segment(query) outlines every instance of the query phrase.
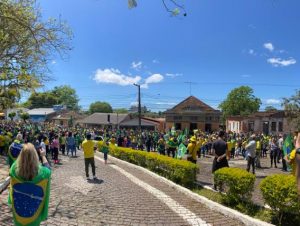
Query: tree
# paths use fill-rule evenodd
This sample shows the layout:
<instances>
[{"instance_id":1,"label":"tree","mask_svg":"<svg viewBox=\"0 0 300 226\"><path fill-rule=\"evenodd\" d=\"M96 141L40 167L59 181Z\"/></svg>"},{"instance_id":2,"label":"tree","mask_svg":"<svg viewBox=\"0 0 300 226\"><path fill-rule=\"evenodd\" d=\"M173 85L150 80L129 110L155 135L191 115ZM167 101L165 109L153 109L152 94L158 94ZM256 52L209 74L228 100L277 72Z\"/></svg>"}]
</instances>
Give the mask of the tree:
<instances>
[{"instance_id":1,"label":"tree","mask_svg":"<svg viewBox=\"0 0 300 226\"><path fill-rule=\"evenodd\" d=\"M11 120L12 121L14 120L12 119L16 116L16 112L10 112L8 115L8 116Z\"/></svg>"},{"instance_id":2,"label":"tree","mask_svg":"<svg viewBox=\"0 0 300 226\"><path fill-rule=\"evenodd\" d=\"M248 86L242 86L232 90L227 96L227 97L219 106L219 107L222 111L223 115L223 119L225 119L229 116L241 115L244 116L248 115L259 110L261 104L261 100L253 95L253 89Z\"/></svg>"},{"instance_id":3,"label":"tree","mask_svg":"<svg viewBox=\"0 0 300 226\"><path fill-rule=\"evenodd\" d=\"M300 130L300 90L297 90L295 95L290 96L292 97L287 98L283 98L283 102L282 106L283 106L287 116L290 123L296 130Z\"/></svg>"},{"instance_id":4,"label":"tree","mask_svg":"<svg viewBox=\"0 0 300 226\"><path fill-rule=\"evenodd\" d=\"M48 66L57 53L62 59L70 49L69 41L71 40L72 34L70 30L63 21L55 19L48 19L42 18L41 12L35 0L1 0L0 3L0 98L1 108L11 107L20 97L21 91L31 92L42 85L44 82L49 80L50 71Z\"/></svg>"},{"instance_id":5,"label":"tree","mask_svg":"<svg viewBox=\"0 0 300 226\"><path fill-rule=\"evenodd\" d=\"M91 103L89 108L89 112L92 114L96 112L103 113L111 113L113 112L112 108L110 104L106 102L102 102L98 101L97 102Z\"/></svg>"},{"instance_id":6,"label":"tree","mask_svg":"<svg viewBox=\"0 0 300 226\"><path fill-rule=\"evenodd\" d=\"M25 105L32 109L33 108L52 108L54 104L55 105L58 104L58 98L51 92L43 92L39 93L32 93L27 102Z\"/></svg>"},{"instance_id":7,"label":"tree","mask_svg":"<svg viewBox=\"0 0 300 226\"><path fill-rule=\"evenodd\" d=\"M277 109L275 107L271 106L266 106L265 109L265 111L269 112L272 111L276 111Z\"/></svg>"},{"instance_id":8,"label":"tree","mask_svg":"<svg viewBox=\"0 0 300 226\"><path fill-rule=\"evenodd\" d=\"M128 109L124 108L120 108L118 109L114 109L113 112L116 113L123 114L127 114L129 112Z\"/></svg>"},{"instance_id":9,"label":"tree","mask_svg":"<svg viewBox=\"0 0 300 226\"><path fill-rule=\"evenodd\" d=\"M74 89L67 85L62 86L54 87L54 88L51 92L57 99L58 104L65 105L66 105L68 109L73 110L79 110L79 106L78 104L79 100L77 95L75 89Z\"/></svg>"},{"instance_id":10,"label":"tree","mask_svg":"<svg viewBox=\"0 0 300 226\"><path fill-rule=\"evenodd\" d=\"M30 117L28 113L27 112L23 112L20 114L20 118L23 120L24 120L25 123L27 119L28 120Z\"/></svg>"}]
</instances>

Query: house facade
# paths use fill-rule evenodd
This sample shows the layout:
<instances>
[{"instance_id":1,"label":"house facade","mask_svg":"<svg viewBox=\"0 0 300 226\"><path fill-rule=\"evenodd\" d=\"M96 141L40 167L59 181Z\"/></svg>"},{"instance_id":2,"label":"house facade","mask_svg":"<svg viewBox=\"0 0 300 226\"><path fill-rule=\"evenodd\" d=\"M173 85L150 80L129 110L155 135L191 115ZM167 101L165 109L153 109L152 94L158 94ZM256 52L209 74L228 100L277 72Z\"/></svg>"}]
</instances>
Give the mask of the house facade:
<instances>
[{"instance_id":1,"label":"house facade","mask_svg":"<svg viewBox=\"0 0 300 226\"><path fill-rule=\"evenodd\" d=\"M226 130L238 133L246 133L250 132L259 133L263 133L267 135L272 134L286 133L290 132L291 128L289 125L284 111L269 111L265 112L258 112L251 114L247 116L236 116L228 117L226 121Z\"/></svg>"},{"instance_id":2,"label":"house facade","mask_svg":"<svg viewBox=\"0 0 300 226\"><path fill-rule=\"evenodd\" d=\"M220 127L220 120L221 112L214 109L197 98L193 96L190 96L175 106L171 109L165 112L166 118L166 130L171 129L174 125L176 130L182 130L187 128L191 131L196 130L194 129L199 129L203 131L209 132L218 130Z\"/></svg>"}]
</instances>

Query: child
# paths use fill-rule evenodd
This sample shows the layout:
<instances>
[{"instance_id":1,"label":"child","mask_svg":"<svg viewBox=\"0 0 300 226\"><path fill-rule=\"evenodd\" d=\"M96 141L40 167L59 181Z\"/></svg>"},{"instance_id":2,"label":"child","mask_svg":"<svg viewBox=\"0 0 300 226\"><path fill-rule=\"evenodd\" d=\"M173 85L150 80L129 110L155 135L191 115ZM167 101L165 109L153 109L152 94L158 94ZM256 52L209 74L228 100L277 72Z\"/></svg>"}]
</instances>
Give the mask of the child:
<instances>
[{"instance_id":1,"label":"child","mask_svg":"<svg viewBox=\"0 0 300 226\"><path fill-rule=\"evenodd\" d=\"M99 144L100 145L99 149L104 155L105 164L107 164L108 155L109 149L109 142L107 139L106 141L104 140L101 146L100 141Z\"/></svg>"}]
</instances>

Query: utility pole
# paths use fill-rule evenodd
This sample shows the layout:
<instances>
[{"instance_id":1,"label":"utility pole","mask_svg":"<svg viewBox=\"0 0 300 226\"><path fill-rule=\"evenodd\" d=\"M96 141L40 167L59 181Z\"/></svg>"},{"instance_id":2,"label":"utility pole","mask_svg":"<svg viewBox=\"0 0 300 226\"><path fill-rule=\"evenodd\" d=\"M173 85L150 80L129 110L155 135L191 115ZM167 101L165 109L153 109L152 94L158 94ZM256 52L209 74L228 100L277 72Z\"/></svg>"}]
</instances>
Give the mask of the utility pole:
<instances>
[{"instance_id":1,"label":"utility pole","mask_svg":"<svg viewBox=\"0 0 300 226\"><path fill-rule=\"evenodd\" d=\"M138 88L138 120L139 124L138 128L141 133L141 100L140 89L140 85L135 83L134 82L134 86L137 86Z\"/></svg>"}]
</instances>

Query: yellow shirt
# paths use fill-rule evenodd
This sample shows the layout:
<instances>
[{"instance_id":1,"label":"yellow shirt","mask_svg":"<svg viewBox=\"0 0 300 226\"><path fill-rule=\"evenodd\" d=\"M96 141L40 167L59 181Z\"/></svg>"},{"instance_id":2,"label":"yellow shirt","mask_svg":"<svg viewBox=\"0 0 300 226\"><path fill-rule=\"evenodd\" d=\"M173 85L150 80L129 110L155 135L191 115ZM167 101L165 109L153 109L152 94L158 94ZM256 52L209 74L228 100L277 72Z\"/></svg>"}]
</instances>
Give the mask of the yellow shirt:
<instances>
[{"instance_id":1,"label":"yellow shirt","mask_svg":"<svg viewBox=\"0 0 300 226\"><path fill-rule=\"evenodd\" d=\"M197 160L197 152L196 143L189 143L187 148L190 155L192 155L193 160Z\"/></svg>"},{"instance_id":2,"label":"yellow shirt","mask_svg":"<svg viewBox=\"0 0 300 226\"><path fill-rule=\"evenodd\" d=\"M93 141L91 140L87 140L85 139L82 143L82 147L84 154L84 158L90 158L94 157L94 147L95 145Z\"/></svg>"},{"instance_id":3,"label":"yellow shirt","mask_svg":"<svg viewBox=\"0 0 300 226\"><path fill-rule=\"evenodd\" d=\"M5 144L5 137L2 135L0 135L0 147L3 147Z\"/></svg>"},{"instance_id":4,"label":"yellow shirt","mask_svg":"<svg viewBox=\"0 0 300 226\"><path fill-rule=\"evenodd\" d=\"M290 154L289 158L291 167L292 167L292 174L295 175L296 175L296 160L295 162L296 154L296 149L294 149Z\"/></svg>"}]
</instances>

